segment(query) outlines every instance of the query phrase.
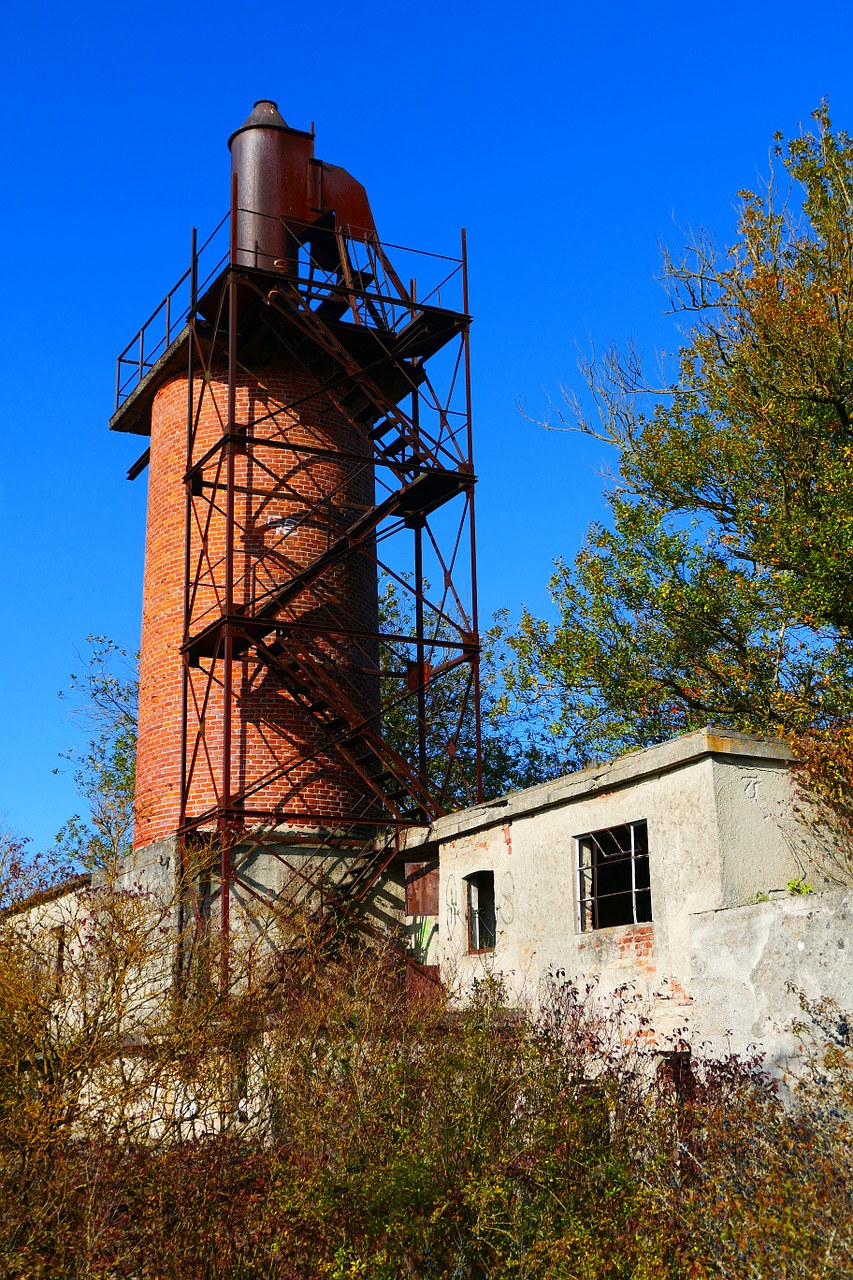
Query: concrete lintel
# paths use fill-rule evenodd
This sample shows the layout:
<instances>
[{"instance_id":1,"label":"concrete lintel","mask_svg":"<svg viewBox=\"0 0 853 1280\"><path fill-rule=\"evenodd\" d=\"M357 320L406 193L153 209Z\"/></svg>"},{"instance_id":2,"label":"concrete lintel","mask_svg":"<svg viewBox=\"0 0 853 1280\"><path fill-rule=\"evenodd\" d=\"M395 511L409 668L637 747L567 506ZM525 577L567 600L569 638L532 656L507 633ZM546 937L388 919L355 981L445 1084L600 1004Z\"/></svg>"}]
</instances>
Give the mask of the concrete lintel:
<instances>
[{"instance_id":1,"label":"concrete lintel","mask_svg":"<svg viewBox=\"0 0 853 1280\"><path fill-rule=\"evenodd\" d=\"M627 754L618 758L440 818L427 830L409 831L405 844L407 849L428 845L499 824L505 823L577 800L631 785L643 779L682 768L709 756L723 756L739 760L788 762L794 758L790 747L783 742L718 727L705 727L654 746Z\"/></svg>"}]
</instances>

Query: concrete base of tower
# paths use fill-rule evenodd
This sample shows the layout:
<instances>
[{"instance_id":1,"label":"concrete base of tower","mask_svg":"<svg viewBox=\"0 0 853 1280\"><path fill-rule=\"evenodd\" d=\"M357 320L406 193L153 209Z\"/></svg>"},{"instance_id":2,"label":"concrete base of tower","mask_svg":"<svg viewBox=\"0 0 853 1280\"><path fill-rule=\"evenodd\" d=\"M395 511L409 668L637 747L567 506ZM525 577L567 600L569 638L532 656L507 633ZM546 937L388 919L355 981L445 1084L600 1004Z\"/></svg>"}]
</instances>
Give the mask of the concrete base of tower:
<instances>
[{"instance_id":1,"label":"concrete base of tower","mask_svg":"<svg viewBox=\"0 0 853 1280\"><path fill-rule=\"evenodd\" d=\"M155 895L164 904L176 897L177 883L177 873L179 865L179 848L177 836L169 836L133 852L123 862L118 879L121 888Z\"/></svg>"},{"instance_id":2,"label":"concrete base of tower","mask_svg":"<svg viewBox=\"0 0 853 1280\"><path fill-rule=\"evenodd\" d=\"M338 898L344 902L339 918L367 939L385 936L401 940L408 932L404 861L395 859L381 871L357 900L345 892L366 857L363 848L319 848L308 843L296 845L279 842L273 833L264 835L264 848L249 840L233 847L230 854L231 876L228 910L230 931L237 946L265 939L271 949L284 948L309 935ZM222 913L220 851L215 840L200 841L182 854L177 836L170 836L135 851L125 862L120 877L122 887L155 896L165 907L174 906L175 912L209 921L212 929L218 929Z\"/></svg>"}]
</instances>

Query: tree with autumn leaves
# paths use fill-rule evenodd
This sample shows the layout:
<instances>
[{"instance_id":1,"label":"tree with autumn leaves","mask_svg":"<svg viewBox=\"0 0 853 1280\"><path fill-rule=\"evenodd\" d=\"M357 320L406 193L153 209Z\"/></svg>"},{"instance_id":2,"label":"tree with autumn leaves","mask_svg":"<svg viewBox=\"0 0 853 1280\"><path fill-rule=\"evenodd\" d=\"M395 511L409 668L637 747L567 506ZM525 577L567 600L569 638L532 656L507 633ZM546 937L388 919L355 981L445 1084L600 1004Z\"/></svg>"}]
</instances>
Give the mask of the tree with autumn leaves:
<instances>
[{"instance_id":1,"label":"tree with autumn leaves","mask_svg":"<svg viewBox=\"0 0 853 1280\"><path fill-rule=\"evenodd\" d=\"M664 252L662 276L671 307L682 322L682 345L673 368L658 383L648 379L636 351L611 350L584 366L592 397L567 395L560 426L603 440L619 458L607 495L612 520L592 527L574 563L558 561L550 586L560 620L553 626L525 611L516 627L501 633L507 689L499 708L522 722L544 724L564 768L611 756L712 722L795 742L812 786L842 809L853 792L853 295L853 138L832 127L826 103L813 115L813 126L788 142L777 134L770 176L762 192L741 191L735 242L722 251L708 235L696 235L681 254Z\"/></svg>"}]
</instances>

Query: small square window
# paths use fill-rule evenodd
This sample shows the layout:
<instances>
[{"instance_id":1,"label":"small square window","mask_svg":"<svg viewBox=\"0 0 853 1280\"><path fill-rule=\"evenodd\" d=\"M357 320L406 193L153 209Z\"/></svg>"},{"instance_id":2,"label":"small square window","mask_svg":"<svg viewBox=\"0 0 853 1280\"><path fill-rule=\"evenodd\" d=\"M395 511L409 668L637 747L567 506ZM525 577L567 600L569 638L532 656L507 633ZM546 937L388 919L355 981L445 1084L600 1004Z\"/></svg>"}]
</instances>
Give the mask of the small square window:
<instances>
[{"instance_id":1,"label":"small square window","mask_svg":"<svg viewBox=\"0 0 853 1280\"><path fill-rule=\"evenodd\" d=\"M586 931L652 921L649 868L647 823L640 821L590 833L578 838L578 890L580 931Z\"/></svg>"},{"instance_id":2,"label":"small square window","mask_svg":"<svg viewBox=\"0 0 853 1280\"><path fill-rule=\"evenodd\" d=\"M496 938L496 921L494 875L494 871L480 871L467 876L468 936L469 952L482 952L494 949Z\"/></svg>"}]
</instances>

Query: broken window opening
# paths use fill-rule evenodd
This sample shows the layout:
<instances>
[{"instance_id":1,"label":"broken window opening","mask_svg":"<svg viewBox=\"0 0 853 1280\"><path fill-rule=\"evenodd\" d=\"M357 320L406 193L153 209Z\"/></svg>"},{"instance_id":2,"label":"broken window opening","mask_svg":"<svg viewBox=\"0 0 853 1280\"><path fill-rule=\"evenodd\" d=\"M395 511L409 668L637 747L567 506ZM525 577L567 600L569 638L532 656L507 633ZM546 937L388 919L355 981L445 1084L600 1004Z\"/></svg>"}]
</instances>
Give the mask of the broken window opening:
<instances>
[{"instance_id":1,"label":"broken window opening","mask_svg":"<svg viewBox=\"0 0 853 1280\"><path fill-rule=\"evenodd\" d=\"M53 944L53 972L58 980L63 976L65 969L66 937L65 925L58 925L51 929L51 936Z\"/></svg>"},{"instance_id":2,"label":"broken window opening","mask_svg":"<svg viewBox=\"0 0 853 1280\"><path fill-rule=\"evenodd\" d=\"M590 833L578 838L578 878L579 928L581 932L652 921L648 849L647 822L640 821Z\"/></svg>"},{"instance_id":3,"label":"broken window opening","mask_svg":"<svg viewBox=\"0 0 853 1280\"><path fill-rule=\"evenodd\" d=\"M493 871L480 871L466 877L468 910L468 949L470 953L490 951L495 947L496 933L495 888Z\"/></svg>"}]
</instances>

